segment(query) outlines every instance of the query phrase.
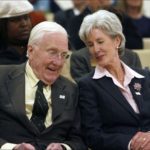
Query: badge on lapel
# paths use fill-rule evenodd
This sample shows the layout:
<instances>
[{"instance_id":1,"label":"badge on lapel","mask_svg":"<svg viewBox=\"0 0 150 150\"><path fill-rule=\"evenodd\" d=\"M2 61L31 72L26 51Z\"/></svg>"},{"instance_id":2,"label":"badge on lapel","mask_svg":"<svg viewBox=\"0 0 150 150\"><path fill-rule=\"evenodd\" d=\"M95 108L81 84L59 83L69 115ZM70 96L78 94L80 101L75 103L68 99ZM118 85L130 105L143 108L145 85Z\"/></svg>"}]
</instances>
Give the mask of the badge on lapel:
<instances>
[{"instance_id":1,"label":"badge on lapel","mask_svg":"<svg viewBox=\"0 0 150 150\"><path fill-rule=\"evenodd\" d=\"M136 83L132 86L134 86L135 94L137 95L141 95L140 90L141 92L141 88L142 88L140 83Z\"/></svg>"},{"instance_id":2,"label":"badge on lapel","mask_svg":"<svg viewBox=\"0 0 150 150\"><path fill-rule=\"evenodd\" d=\"M59 95L60 100L61 99L65 99L65 95Z\"/></svg>"}]
</instances>

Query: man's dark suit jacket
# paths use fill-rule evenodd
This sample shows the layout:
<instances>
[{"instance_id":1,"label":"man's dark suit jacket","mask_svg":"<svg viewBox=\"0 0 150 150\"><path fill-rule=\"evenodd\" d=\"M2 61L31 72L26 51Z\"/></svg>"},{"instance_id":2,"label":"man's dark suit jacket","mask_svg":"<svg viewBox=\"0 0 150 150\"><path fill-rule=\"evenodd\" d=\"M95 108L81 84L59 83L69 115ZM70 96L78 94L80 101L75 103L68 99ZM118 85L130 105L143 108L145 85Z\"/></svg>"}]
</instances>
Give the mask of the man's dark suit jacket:
<instances>
[{"instance_id":1,"label":"man's dark suit jacket","mask_svg":"<svg viewBox=\"0 0 150 150\"><path fill-rule=\"evenodd\" d=\"M90 55L89 51L87 47L84 48L78 51L76 51L72 53L70 61L71 61L71 74L73 78L77 81L82 77L93 70L93 69L90 62ZM124 55L122 56L121 57L122 61L128 65L128 66L137 68L141 68L141 64L138 54L134 52L131 50L125 49Z\"/></svg>"},{"instance_id":2,"label":"man's dark suit jacket","mask_svg":"<svg viewBox=\"0 0 150 150\"><path fill-rule=\"evenodd\" d=\"M92 79L93 72L88 75L79 81L79 103L81 112L81 116L83 131L87 143L89 147L93 150L127 150L129 142L134 135L139 131L145 132L150 131L150 81L148 73L141 71L141 74L145 75L145 78L139 79L133 78L129 86L132 93L133 97L136 102L140 112L140 114L136 114L133 110L130 105L122 94L120 90L113 82L111 78L103 77L100 79ZM136 90L135 85L137 83L141 85L141 89Z\"/></svg>"},{"instance_id":3,"label":"man's dark suit jacket","mask_svg":"<svg viewBox=\"0 0 150 150\"><path fill-rule=\"evenodd\" d=\"M85 147L80 136L80 122L77 117L78 116L77 107L77 97L78 93L76 85L71 82L63 77L59 77L56 82L52 86L52 94L51 98L52 102L52 125L47 128L42 132L40 133L33 124L31 124L30 120L27 118L25 110L25 64L20 65L14 65L0 66L0 146L8 142L16 144L24 142L33 144L36 148L36 150L45 150L45 147L52 142L58 142L67 144L74 150L85 150ZM60 95L64 95L66 97L63 99L61 99Z\"/></svg>"}]
</instances>

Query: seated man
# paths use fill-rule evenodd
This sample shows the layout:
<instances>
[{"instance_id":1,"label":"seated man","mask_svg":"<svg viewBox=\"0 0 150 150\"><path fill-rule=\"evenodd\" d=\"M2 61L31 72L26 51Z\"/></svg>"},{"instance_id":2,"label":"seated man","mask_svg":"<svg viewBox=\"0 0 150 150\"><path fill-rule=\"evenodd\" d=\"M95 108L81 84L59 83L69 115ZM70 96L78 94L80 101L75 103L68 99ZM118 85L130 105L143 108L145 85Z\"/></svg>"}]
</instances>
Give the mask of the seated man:
<instances>
[{"instance_id":1,"label":"seated man","mask_svg":"<svg viewBox=\"0 0 150 150\"><path fill-rule=\"evenodd\" d=\"M86 147L83 142L80 135L80 125L79 114L77 104L77 98L78 94L76 85L59 74L68 55L68 39L66 30L57 23L45 21L35 26L32 30L29 39L27 53L29 59L25 64L17 65L6 65L0 66L0 86L1 84L0 93L0 145L1 149L26 150L86 150Z\"/></svg>"}]
</instances>

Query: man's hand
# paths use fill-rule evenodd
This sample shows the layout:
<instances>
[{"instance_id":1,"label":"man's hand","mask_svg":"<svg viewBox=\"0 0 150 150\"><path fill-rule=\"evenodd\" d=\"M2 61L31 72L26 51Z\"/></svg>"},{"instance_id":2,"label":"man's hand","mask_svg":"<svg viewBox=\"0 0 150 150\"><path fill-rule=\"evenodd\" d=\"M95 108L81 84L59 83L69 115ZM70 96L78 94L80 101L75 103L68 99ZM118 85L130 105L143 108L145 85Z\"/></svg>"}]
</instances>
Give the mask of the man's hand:
<instances>
[{"instance_id":1,"label":"man's hand","mask_svg":"<svg viewBox=\"0 0 150 150\"><path fill-rule=\"evenodd\" d=\"M13 150L35 150L35 148L30 144L26 143L22 143L17 145L16 145Z\"/></svg>"},{"instance_id":2,"label":"man's hand","mask_svg":"<svg viewBox=\"0 0 150 150\"><path fill-rule=\"evenodd\" d=\"M150 132L139 132L132 138L130 146L131 150L150 150Z\"/></svg>"},{"instance_id":3,"label":"man's hand","mask_svg":"<svg viewBox=\"0 0 150 150\"><path fill-rule=\"evenodd\" d=\"M63 148L61 144L59 143L52 143L48 145L46 149L47 150L63 150Z\"/></svg>"}]
</instances>

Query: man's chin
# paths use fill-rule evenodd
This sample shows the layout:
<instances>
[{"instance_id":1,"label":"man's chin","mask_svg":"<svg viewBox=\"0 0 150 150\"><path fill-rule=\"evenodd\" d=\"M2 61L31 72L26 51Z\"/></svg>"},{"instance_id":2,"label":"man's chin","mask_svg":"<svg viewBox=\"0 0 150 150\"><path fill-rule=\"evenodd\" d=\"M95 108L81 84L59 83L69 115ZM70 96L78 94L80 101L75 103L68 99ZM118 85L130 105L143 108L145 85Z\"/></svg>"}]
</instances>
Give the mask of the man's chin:
<instances>
[{"instance_id":1,"label":"man's chin","mask_svg":"<svg viewBox=\"0 0 150 150\"><path fill-rule=\"evenodd\" d=\"M44 81L49 85L52 85L58 78L60 76L54 76L56 77L48 78Z\"/></svg>"}]
</instances>

